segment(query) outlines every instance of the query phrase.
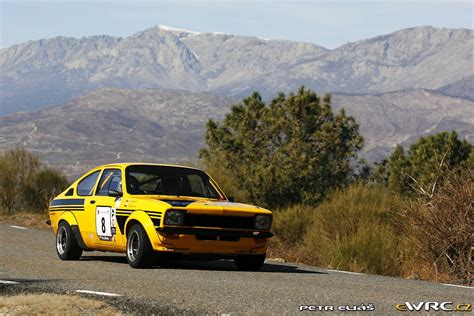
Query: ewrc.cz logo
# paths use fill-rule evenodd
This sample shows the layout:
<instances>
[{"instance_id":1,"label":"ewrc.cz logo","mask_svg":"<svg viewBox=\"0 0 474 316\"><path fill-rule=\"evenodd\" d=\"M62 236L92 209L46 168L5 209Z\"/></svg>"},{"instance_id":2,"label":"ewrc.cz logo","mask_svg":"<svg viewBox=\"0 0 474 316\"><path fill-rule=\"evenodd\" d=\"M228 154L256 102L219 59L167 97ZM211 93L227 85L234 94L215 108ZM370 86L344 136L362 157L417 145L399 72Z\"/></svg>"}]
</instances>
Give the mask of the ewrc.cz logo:
<instances>
[{"instance_id":1,"label":"ewrc.cz logo","mask_svg":"<svg viewBox=\"0 0 474 316\"><path fill-rule=\"evenodd\" d=\"M395 305L396 311L436 311L459 312L472 312L472 304L458 304L454 306L452 302L426 302L412 303L406 302L403 304L399 304Z\"/></svg>"}]
</instances>

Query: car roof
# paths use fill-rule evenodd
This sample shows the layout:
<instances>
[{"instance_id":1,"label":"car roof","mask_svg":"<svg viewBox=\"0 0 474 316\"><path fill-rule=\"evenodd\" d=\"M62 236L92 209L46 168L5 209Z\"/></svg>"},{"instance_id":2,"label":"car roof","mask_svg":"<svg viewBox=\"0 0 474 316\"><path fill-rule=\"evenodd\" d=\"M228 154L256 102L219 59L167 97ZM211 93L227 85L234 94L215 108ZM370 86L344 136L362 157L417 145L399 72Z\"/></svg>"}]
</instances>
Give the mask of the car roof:
<instances>
[{"instance_id":1,"label":"car roof","mask_svg":"<svg viewBox=\"0 0 474 316\"><path fill-rule=\"evenodd\" d=\"M94 168L93 169L107 168L112 167L122 167L124 168L133 165L147 165L154 166L173 167L187 168L190 169L201 170L201 169L193 167L179 165L169 164L148 163L143 162L124 162L120 163L114 163L101 165Z\"/></svg>"}]
</instances>

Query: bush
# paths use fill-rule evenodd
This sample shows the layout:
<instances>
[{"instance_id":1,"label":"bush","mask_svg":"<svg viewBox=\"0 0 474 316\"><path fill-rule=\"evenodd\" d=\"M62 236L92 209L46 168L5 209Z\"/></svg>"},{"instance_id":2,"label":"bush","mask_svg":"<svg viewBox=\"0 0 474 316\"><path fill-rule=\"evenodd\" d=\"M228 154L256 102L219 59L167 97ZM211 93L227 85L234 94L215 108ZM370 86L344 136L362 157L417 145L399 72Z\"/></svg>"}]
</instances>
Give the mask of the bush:
<instances>
[{"instance_id":1,"label":"bush","mask_svg":"<svg viewBox=\"0 0 474 316\"><path fill-rule=\"evenodd\" d=\"M275 211L274 214L273 223L272 227L276 237L284 244L289 246L293 246L301 243L305 235L308 228L312 226L314 214L314 207L303 205L294 205L284 209Z\"/></svg>"},{"instance_id":2,"label":"bush","mask_svg":"<svg viewBox=\"0 0 474 316\"><path fill-rule=\"evenodd\" d=\"M28 210L38 212L47 210L50 200L56 195L64 190L68 184L66 177L60 172L42 165L39 159L34 155L22 148L8 149L0 155L0 206L9 215L20 210Z\"/></svg>"},{"instance_id":3,"label":"bush","mask_svg":"<svg viewBox=\"0 0 474 316\"><path fill-rule=\"evenodd\" d=\"M25 187L31 180L32 176L40 165L39 159L35 156L22 148L18 148L7 150L0 155L0 199L1 207L9 214L11 214L23 206L22 203L24 201L23 196Z\"/></svg>"},{"instance_id":4,"label":"bush","mask_svg":"<svg viewBox=\"0 0 474 316\"><path fill-rule=\"evenodd\" d=\"M402 200L386 189L378 186L354 184L343 190L336 191L333 196L321 204L314 212L313 223L307 229L303 248L308 252L318 252L321 262L328 267L386 275L399 275L401 270L401 264L399 260L401 240L396 223L399 219L402 206Z\"/></svg>"},{"instance_id":5,"label":"bush","mask_svg":"<svg viewBox=\"0 0 474 316\"><path fill-rule=\"evenodd\" d=\"M50 201L57 195L63 191L68 187L68 180L63 174L56 170L51 168L46 167L38 171L32 176L30 183L25 186L24 196L29 210L36 212L43 212L48 209Z\"/></svg>"},{"instance_id":6,"label":"bush","mask_svg":"<svg viewBox=\"0 0 474 316\"><path fill-rule=\"evenodd\" d=\"M474 167L467 165L465 167L452 170L446 174L444 183L431 198L424 196L419 197L417 201L410 202L405 209L405 224L406 232L415 242L417 257L425 266L435 267L434 276L428 275L427 277L437 280L440 274L447 274L451 277L451 281L462 283L468 280L469 261L468 256L473 240L474 229L472 224L474 220Z\"/></svg>"}]
</instances>

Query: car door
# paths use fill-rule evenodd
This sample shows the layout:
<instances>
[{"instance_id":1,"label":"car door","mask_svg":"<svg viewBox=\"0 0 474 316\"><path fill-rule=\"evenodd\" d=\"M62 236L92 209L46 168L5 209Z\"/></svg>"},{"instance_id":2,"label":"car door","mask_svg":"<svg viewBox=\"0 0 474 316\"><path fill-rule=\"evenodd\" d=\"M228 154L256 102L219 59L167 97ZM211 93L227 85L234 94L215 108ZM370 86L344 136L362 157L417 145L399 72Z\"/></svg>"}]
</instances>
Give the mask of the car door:
<instances>
[{"instance_id":1,"label":"car door","mask_svg":"<svg viewBox=\"0 0 474 316\"><path fill-rule=\"evenodd\" d=\"M93 194L101 172L100 169L92 172L79 181L76 188L76 194L77 198L83 200L84 209L81 211L72 211L77 221L82 238L86 246L93 249L97 243L97 238L95 232L95 221L94 223L95 215L95 198Z\"/></svg>"},{"instance_id":2,"label":"car door","mask_svg":"<svg viewBox=\"0 0 474 316\"><path fill-rule=\"evenodd\" d=\"M109 251L120 250L124 248L122 244L122 233L117 224L116 209L119 208L122 202L122 174L120 169L116 168L108 168L103 171L99 181L94 195L93 204L95 208L94 212L95 230L97 244L96 248Z\"/></svg>"}]
</instances>

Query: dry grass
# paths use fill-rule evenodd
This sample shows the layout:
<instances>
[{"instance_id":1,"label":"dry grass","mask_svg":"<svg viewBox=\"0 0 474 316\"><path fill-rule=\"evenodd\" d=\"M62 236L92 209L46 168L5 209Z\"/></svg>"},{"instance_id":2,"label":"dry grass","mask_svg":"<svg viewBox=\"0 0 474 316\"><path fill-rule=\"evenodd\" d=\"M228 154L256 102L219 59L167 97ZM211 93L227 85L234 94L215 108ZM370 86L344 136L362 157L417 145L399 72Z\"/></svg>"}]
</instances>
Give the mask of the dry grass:
<instances>
[{"instance_id":1,"label":"dry grass","mask_svg":"<svg viewBox=\"0 0 474 316\"><path fill-rule=\"evenodd\" d=\"M0 297L0 315L121 315L121 313L113 307L103 302L76 296L71 296L52 294L30 294L26 295L18 295L14 296Z\"/></svg>"},{"instance_id":2,"label":"dry grass","mask_svg":"<svg viewBox=\"0 0 474 316\"><path fill-rule=\"evenodd\" d=\"M287 243L282 241L277 237L275 237L270 240L268 247L267 254L267 258L271 260L277 260L281 259L285 262L301 263L310 265L319 266L321 263L317 254L314 252L309 253L304 251L303 247L299 245L291 245Z\"/></svg>"},{"instance_id":3,"label":"dry grass","mask_svg":"<svg viewBox=\"0 0 474 316\"><path fill-rule=\"evenodd\" d=\"M43 214L27 212L20 212L10 215L0 212L0 223L3 223L15 225L29 227L44 229L50 229L50 226L46 224L46 220L50 219L46 213Z\"/></svg>"},{"instance_id":4,"label":"dry grass","mask_svg":"<svg viewBox=\"0 0 474 316\"><path fill-rule=\"evenodd\" d=\"M401 269L400 257L402 253L409 257L409 251L405 249L405 242L401 237L397 228L398 214L401 208L401 200L386 189L378 186L355 184L343 190L337 191L328 199L316 207L301 205L296 205L274 212L274 225L273 229L275 236L270 243L268 253L270 258L282 258L289 261L359 272L387 275L400 275Z\"/></svg>"},{"instance_id":5,"label":"dry grass","mask_svg":"<svg viewBox=\"0 0 474 316\"><path fill-rule=\"evenodd\" d=\"M457 169L446 173L443 186L431 196L427 197L423 196L407 205L405 211L405 228L407 235L411 236L416 254L413 266L418 269L417 273L423 278L428 278L435 281L445 282L468 283L469 263L468 255L474 239L474 168L468 167L464 169Z\"/></svg>"}]
</instances>

